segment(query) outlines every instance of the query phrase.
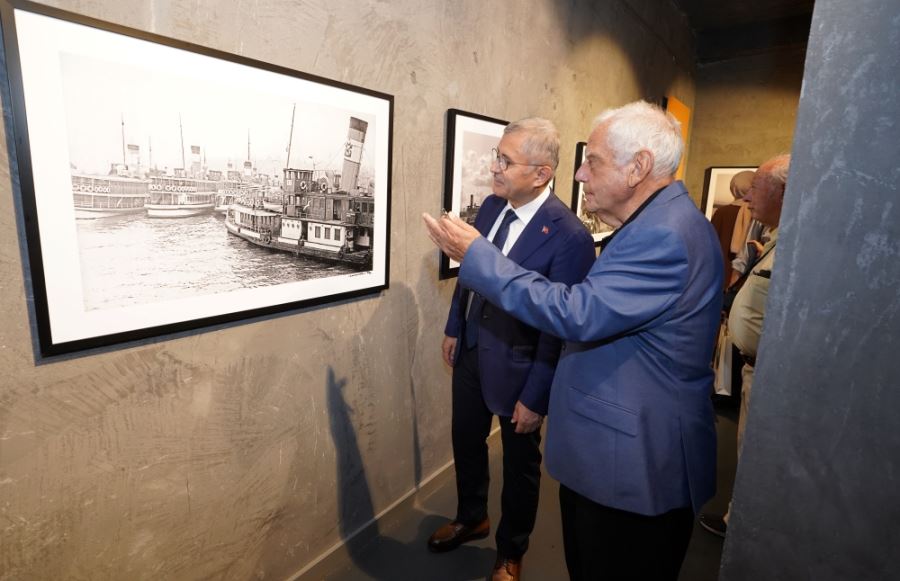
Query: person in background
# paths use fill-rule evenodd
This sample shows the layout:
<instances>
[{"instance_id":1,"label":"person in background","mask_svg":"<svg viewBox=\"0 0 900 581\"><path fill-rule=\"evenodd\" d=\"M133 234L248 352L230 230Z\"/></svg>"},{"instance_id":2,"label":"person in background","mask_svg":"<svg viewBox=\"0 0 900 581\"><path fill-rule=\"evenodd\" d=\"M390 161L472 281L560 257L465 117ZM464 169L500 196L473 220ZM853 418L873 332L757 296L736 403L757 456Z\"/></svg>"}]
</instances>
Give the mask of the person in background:
<instances>
[{"instance_id":1,"label":"person in background","mask_svg":"<svg viewBox=\"0 0 900 581\"><path fill-rule=\"evenodd\" d=\"M560 504L567 569L572 580L615 579L676 579L690 539L695 513L714 494L716 474L716 436L711 398L712 374L710 363L721 309L723 266L714 229L691 200L683 184L673 178L684 149L678 122L659 108L643 101L606 111L597 118L586 147L586 158L574 177L584 184L584 207L615 228L584 281L575 284L556 282L514 264L486 239L458 218L423 216L430 238L449 256L460 262L459 283L479 293L499 308L543 331L565 340L551 391L545 461L550 474L560 482Z\"/></svg>"},{"instance_id":2,"label":"person in background","mask_svg":"<svg viewBox=\"0 0 900 581\"><path fill-rule=\"evenodd\" d=\"M774 263L779 224L790 163L790 155L778 155L761 165L754 176L750 190L745 196L753 218L770 229L768 242L762 247L755 263L750 266L750 273L735 297L728 319L729 336L739 351L743 361L741 399L737 435L737 453L739 459L742 451L743 436L750 408L750 401L758 344L761 335L769 286ZM731 501L726 515L700 514L700 525L708 531L724 538L731 511Z\"/></svg>"},{"instance_id":3,"label":"person in background","mask_svg":"<svg viewBox=\"0 0 900 581\"><path fill-rule=\"evenodd\" d=\"M713 214L711 222L718 236L723 257L725 290L739 279L741 274L732 268L742 251L745 258L747 251L746 244L752 219L743 197L750 187L755 171L740 171L731 178L730 191L735 200L732 204L718 208ZM720 327L716 342L715 357L713 363L715 374L714 393L714 402L724 401L731 402L731 396L740 392L740 377L739 368L733 364L736 354L727 332L727 314L723 314L723 321Z\"/></svg>"},{"instance_id":4,"label":"person in background","mask_svg":"<svg viewBox=\"0 0 900 581\"><path fill-rule=\"evenodd\" d=\"M719 207L713 214L711 222L719 238L725 269L725 288L733 282L732 272L732 261L744 246L750 224L750 214L742 198L749 189L754 173L753 171L741 171L733 176L730 183L730 190L735 202L726 206Z\"/></svg>"},{"instance_id":5,"label":"person in background","mask_svg":"<svg viewBox=\"0 0 900 581\"><path fill-rule=\"evenodd\" d=\"M494 581L518 579L537 513L541 462L541 425L547 410L550 387L560 351L561 340L520 321L459 282L453 294L442 347L443 360L453 368L452 391L452 438L456 472L458 507L454 520L436 530L427 543L434 552L450 551L466 541L487 537L490 527L487 514L489 472L487 439L494 414L499 418L503 451L503 481L500 522L496 532L497 558L492 575ZM557 130L548 119L529 118L508 125L492 157L493 194L485 199L474 222L475 231L487 238L497 252L522 268L560 284L571 285L582 280L596 257L592 239L578 218L548 188L558 163L559 139Z\"/></svg>"}]
</instances>

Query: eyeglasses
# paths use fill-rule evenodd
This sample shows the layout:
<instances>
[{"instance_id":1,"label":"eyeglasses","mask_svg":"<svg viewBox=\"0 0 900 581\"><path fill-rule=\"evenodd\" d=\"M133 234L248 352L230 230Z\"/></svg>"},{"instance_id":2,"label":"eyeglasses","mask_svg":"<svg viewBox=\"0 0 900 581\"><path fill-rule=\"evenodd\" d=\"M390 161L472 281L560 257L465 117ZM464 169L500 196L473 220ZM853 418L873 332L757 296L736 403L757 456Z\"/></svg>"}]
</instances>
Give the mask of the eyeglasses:
<instances>
[{"instance_id":1,"label":"eyeglasses","mask_svg":"<svg viewBox=\"0 0 900 581\"><path fill-rule=\"evenodd\" d=\"M492 148L492 161L496 161L501 171L506 171L509 166L516 165L535 167L546 165L547 164L535 164L516 162L512 161L504 155L500 154L498 148Z\"/></svg>"}]
</instances>

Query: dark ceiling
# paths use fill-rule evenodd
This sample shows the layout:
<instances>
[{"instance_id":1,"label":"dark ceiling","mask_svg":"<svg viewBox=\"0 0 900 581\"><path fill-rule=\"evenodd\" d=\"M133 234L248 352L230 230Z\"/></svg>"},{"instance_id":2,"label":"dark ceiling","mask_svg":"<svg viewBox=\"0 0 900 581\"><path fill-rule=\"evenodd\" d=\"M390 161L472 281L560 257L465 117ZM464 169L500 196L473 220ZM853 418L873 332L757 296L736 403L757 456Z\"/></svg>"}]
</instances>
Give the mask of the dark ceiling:
<instances>
[{"instance_id":1,"label":"dark ceiling","mask_svg":"<svg viewBox=\"0 0 900 581\"><path fill-rule=\"evenodd\" d=\"M748 24L752 24L801 16L808 16L812 13L814 0L673 0L687 16L693 29L697 31L712 29L731 28Z\"/></svg>"},{"instance_id":2,"label":"dark ceiling","mask_svg":"<svg viewBox=\"0 0 900 581\"><path fill-rule=\"evenodd\" d=\"M814 4L814 0L673 0L686 15L697 39L697 60L699 64L721 61L742 56L804 48L808 37Z\"/></svg>"}]
</instances>

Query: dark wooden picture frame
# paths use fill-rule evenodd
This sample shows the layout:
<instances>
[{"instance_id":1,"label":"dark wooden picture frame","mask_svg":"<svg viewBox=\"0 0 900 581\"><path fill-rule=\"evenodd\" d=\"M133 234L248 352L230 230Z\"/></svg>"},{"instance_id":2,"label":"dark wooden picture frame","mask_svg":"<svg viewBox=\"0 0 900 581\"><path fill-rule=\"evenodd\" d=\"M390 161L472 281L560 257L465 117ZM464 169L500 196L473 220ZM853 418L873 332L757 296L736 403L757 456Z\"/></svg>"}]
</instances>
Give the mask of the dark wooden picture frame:
<instances>
[{"instance_id":1,"label":"dark wooden picture frame","mask_svg":"<svg viewBox=\"0 0 900 581\"><path fill-rule=\"evenodd\" d=\"M448 109L446 123L446 140L443 201L443 209L454 213L471 224L477 214L482 199L491 193L490 175L490 150L498 144L505 128L510 122L486 116L455 109ZM443 280L458 276L459 265L441 252L440 259L439 278Z\"/></svg>"},{"instance_id":2,"label":"dark wooden picture frame","mask_svg":"<svg viewBox=\"0 0 900 581\"><path fill-rule=\"evenodd\" d=\"M0 2L11 119L11 171L17 173L40 356L51 356L217 325L372 294L388 288L393 96L24 1ZM181 131L181 157L166 156ZM185 157L185 136L190 147L190 160Z\"/></svg>"}]
</instances>

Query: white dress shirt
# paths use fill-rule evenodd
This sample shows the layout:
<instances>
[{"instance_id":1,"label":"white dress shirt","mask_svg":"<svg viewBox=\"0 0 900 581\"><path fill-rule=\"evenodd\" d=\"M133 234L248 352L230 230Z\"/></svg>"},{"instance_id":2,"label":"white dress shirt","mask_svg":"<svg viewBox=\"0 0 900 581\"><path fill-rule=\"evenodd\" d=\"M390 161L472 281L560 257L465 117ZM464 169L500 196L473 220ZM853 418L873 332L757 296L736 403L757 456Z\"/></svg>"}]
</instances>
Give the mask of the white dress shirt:
<instances>
[{"instance_id":1,"label":"white dress shirt","mask_svg":"<svg viewBox=\"0 0 900 581\"><path fill-rule=\"evenodd\" d=\"M512 205L508 202L496 219L492 227L487 236L488 240L493 240L507 210L513 209L518 219L510 222L508 237L501 250L504 255L507 255L516 242L527 225L538 210L549 197L550 193L549 185L544 191L531 201L519 207L514 209Z\"/></svg>"},{"instance_id":2,"label":"white dress shirt","mask_svg":"<svg viewBox=\"0 0 900 581\"><path fill-rule=\"evenodd\" d=\"M517 219L511 222L509 226L509 232L501 252L506 256L514 245L527 225L535 215L537 211L549 197L550 193L549 184L542 193L538 195L535 199L515 209ZM493 240L506 213L509 209L513 209L511 204L507 202L506 206L502 209L491 228L487 236L488 240ZM468 317L472 302L475 293L470 293L466 308L466 317Z\"/></svg>"}]
</instances>

